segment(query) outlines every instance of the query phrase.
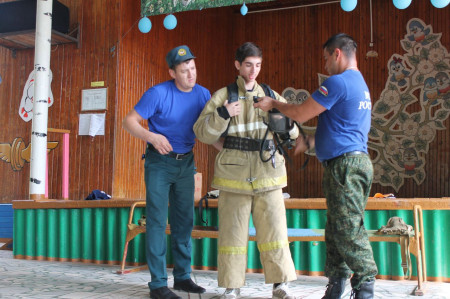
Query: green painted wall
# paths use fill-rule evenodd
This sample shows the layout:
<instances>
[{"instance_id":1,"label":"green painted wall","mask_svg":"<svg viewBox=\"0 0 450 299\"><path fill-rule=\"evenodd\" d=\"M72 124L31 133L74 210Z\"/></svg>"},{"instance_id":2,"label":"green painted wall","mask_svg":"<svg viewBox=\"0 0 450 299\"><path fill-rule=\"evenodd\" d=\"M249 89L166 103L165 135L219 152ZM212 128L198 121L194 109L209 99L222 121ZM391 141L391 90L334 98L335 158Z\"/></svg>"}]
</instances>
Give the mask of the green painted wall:
<instances>
[{"instance_id":1,"label":"green painted wall","mask_svg":"<svg viewBox=\"0 0 450 299\"><path fill-rule=\"evenodd\" d=\"M14 237L13 252L14 256L24 256L39 259L59 259L100 263L119 264L123 249L129 212L129 208L87 208L83 209L42 209L14 210ZM427 272L429 277L450 278L450 238L448 238L450 225L450 211L446 210L424 211L424 224ZM290 246L296 269L302 271L323 271L325 259L325 244L321 242L291 242ZM400 246L395 243L379 242L371 242L380 275L398 277L403 275L401 264ZM288 228L324 228L326 219L326 210L287 210ZM193 240L192 266L217 267L217 240L212 239ZM377 229L386 224L388 219L393 216L400 216L409 224L413 224L413 212L405 210L394 211L366 211L365 224L367 229ZM127 261L131 263L145 263L144 236L143 233L131 242L128 250ZM261 269L256 242L250 241L248 253L248 269ZM217 209L209 209L205 214L211 226L218 226ZM144 208L137 208L134 217L135 224L144 212ZM412 256L413 275L416 275L416 260ZM202 225L196 210L195 225ZM172 264L171 253L168 249L167 263ZM170 249L170 236L168 236L168 244Z\"/></svg>"}]
</instances>

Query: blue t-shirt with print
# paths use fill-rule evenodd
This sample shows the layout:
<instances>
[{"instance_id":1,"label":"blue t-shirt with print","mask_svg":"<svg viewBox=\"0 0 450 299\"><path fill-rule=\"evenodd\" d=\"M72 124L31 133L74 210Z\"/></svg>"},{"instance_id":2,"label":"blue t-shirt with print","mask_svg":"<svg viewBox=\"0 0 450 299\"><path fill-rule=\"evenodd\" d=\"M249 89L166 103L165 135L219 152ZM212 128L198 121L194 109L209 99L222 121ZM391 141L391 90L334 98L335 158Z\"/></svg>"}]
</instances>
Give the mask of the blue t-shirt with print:
<instances>
[{"instance_id":1,"label":"blue t-shirt with print","mask_svg":"<svg viewBox=\"0 0 450 299\"><path fill-rule=\"evenodd\" d=\"M209 90L197 84L193 88L190 92L184 92L179 90L176 86L174 80L170 80L149 88L143 95L134 108L139 115L148 121L149 130L155 133L164 135L170 143L175 153L186 153L192 150L195 143L195 135L193 131L193 126L207 102L211 96Z\"/></svg>"},{"instance_id":2,"label":"blue t-shirt with print","mask_svg":"<svg viewBox=\"0 0 450 299\"><path fill-rule=\"evenodd\" d=\"M332 76L325 80L321 86L312 94L312 98L328 110L319 115L317 128L315 136L316 157L321 161L328 160L351 151L362 151L367 153L368 134L371 124L371 100L369 90L361 73L355 70L347 70L340 74Z\"/></svg>"}]
</instances>

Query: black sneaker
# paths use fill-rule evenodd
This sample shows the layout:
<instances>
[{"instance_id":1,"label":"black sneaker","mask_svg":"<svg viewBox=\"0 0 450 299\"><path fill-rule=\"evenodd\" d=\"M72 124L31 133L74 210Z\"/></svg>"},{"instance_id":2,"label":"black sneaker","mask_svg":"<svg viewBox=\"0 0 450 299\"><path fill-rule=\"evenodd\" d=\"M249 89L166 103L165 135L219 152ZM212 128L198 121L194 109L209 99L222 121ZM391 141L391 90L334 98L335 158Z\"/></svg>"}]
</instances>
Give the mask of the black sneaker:
<instances>
[{"instance_id":1,"label":"black sneaker","mask_svg":"<svg viewBox=\"0 0 450 299\"><path fill-rule=\"evenodd\" d=\"M182 299L182 297L178 296L167 287L162 287L150 291L150 298L155 299Z\"/></svg>"},{"instance_id":2,"label":"black sneaker","mask_svg":"<svg viewBox=\"0 0 450 299\"><path fill-rule=\"evenodd\" d=\"M188 280L185 280L177 282L174 283L174 289L177 290L181 290L190 293L204 293L206 290L203 288L194 283L191 279L186 279Z\"/></svg>"}]
</instances>

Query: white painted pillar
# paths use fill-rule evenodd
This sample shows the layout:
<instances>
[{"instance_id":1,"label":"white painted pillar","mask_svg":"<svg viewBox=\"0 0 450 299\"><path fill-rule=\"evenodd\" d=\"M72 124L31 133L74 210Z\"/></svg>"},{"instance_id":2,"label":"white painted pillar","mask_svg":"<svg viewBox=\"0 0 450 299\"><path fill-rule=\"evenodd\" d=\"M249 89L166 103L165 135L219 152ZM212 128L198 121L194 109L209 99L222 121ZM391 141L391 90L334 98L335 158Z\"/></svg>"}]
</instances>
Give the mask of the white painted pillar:
<instances>
[{"instance_id":1,"label":"white painted pillar","mask_svg":"<svg viewBox=\"0 0 450 299\"><path fill-rule=\"evenodd\" d=\"M30 199L45 199L46 172L47 146L48 105L48 101L50 78L51 33L52 23L52 8L53 0L37 0L36 23L35 46L35 54L34 65L35 75L33 113L31 140L30 177Z\"/></svg>"}]
</instances>

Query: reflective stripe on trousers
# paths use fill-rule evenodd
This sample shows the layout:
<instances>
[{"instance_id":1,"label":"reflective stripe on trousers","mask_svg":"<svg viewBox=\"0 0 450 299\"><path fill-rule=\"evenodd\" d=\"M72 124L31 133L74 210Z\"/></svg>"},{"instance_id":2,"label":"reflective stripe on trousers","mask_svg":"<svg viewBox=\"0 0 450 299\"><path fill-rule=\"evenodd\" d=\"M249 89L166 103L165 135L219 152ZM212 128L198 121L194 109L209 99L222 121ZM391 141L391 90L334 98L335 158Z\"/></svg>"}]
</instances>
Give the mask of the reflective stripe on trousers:
<instances>
[{"instance_id":1,"label":"reflective stripe on trousers","mask_svg":"<svg viewBox=\"0 0 450 299\"><path fill-rule=\"evenodd\" d=\"M287 235L286 212L281 189L250 195L221 191L219 199L219 228L218 271L218 287L233 288L241 288L245 283L245 275L247 263L248 229L251 212L256 230L256 237L261 260L264 270L266 283L275 283L291 281L296 279L296 274L289 247Z\"/></svg>"}]
</instances>

